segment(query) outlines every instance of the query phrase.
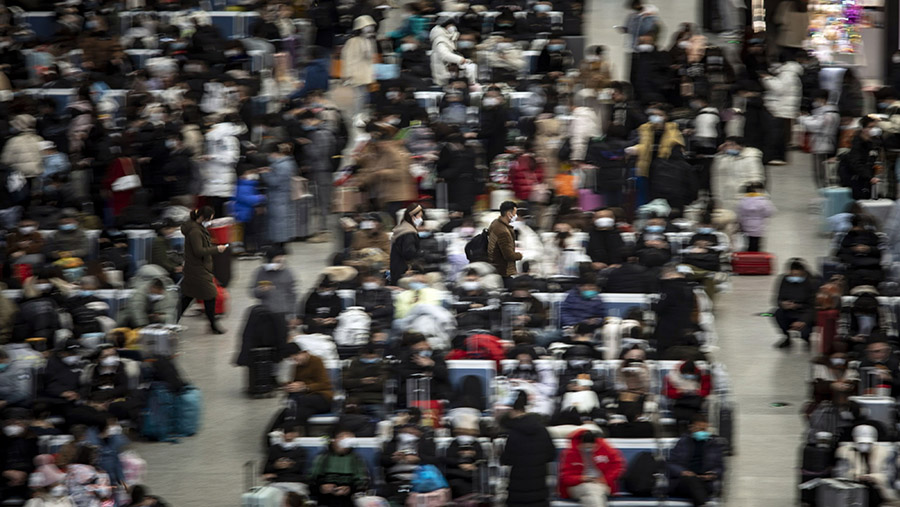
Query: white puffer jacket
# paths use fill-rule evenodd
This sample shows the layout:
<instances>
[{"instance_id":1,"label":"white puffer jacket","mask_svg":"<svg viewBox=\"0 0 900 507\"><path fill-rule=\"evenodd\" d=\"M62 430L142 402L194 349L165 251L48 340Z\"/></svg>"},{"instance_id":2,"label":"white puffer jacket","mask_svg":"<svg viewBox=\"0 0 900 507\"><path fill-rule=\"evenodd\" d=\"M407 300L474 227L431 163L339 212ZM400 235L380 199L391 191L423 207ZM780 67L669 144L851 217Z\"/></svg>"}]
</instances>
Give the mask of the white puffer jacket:
<instances>
[{"instance_id":1,"label":"white puffer jacket","mask_svg":"<svg viewBox=\"0 0 900 507\"><path fill-rule=\"evenodd\" d=\"M765 171L762 161L762 152L757 148L745 147L739 154L734 156L723 153L716 154L711 169L711 185L713 194L720 200L722 208L735 211L743 186L750 182L760 182L765 183Z\"/></svg>"},{"instance_id":2,"label":"white puffer jacket","mask_svg":"<svg viewBox=\"0 0 900 507\"><path fill-rule=\"evenodd\" d=\"M228 122L222 122L214 125L206 135L204 151L208 159L202 165L201 175L203 183L201 195L206 196L230 198L234 196L236 179L235 167L240 155L240 146L236 135L240 133L240 127Z\"/></svg>"},{"instance_id":3,"label":"white puffer jacket","mask_svg":"<svg viewBox=\"0 0 900 507\"><path fill-rule=\"evenodd\" d=\"M447 65L452 64L461 65L465 61L464 57L456 53L456 44L455 42L458 37L458 33L451 34L447 29L441 26L435 26L430 33L430 39L432 44L431 63L432 78L435 84L442 86L448 83L450 76Z\"/></svg>"},{"instance_id":4,"label":"white puffer jacket","mask_svg":"<svg viewBox=\"0 0 900 507\"><path fill-rule=\"evenodd\" d=\"M764 105L770 113L777 118L792 119L798 116L802 98L802 84L801 77L804 71L802 66L796 62L790 61L781 65L776 75L765 78L761 81L766 90L764 97Z\"/></svg>"},{"instance_id":5,"label":"white puffer jacket","mask_svg":"<svg viewBox=\"0 0 900 507\"><path fill-rule=\"evenodd\" d=\"M29 178L37 177L43 174L43 158L40 143L45 140L31 129L20 133L8 141L4 147L0 160L4 164L8 165L21 172L24 177Z\"/></svg>"}]
</instances>

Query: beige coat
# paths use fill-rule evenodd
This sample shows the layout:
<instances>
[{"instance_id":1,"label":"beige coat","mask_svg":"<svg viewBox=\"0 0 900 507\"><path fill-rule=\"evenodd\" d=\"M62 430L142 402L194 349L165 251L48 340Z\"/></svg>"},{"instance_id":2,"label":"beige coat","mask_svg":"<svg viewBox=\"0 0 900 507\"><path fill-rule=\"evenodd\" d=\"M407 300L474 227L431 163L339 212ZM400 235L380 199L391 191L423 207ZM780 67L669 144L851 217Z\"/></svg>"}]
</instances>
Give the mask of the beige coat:
<instances>
[{"instance_id":1,"label":"beige coat","mask_svg":"<svg viewBox=\"0 0 900 507\"><path fill-rule=\"evenodd\" d=\"M564 127L561 121L554 117L543 119L539 119L535 121L535 153L537 157L545 160L544 169L544 181L553 181L558 171L559 165L558 153L566 134Z\"/></svg>"},{"instance_id":2,"label":"beige coat","mask_svg":"<svg viewBox=\"0 0 900 507\"><path fill-rule=\"evenodd\" d=\"M374 40L368 37L360 35L349 39L343 48L341 54L341 66L342 78L346 80L348 85L353 86L363 86L371 84L375 82L374 66L374 56L377 52Z\"/></svg>"},{"instance_id":3,"label":"beige coat","mask_svg":"<svg viewBox=\"0 0 900 507\"><path fill-rule=\"evenodd\" d=\"M380 206L393 202L407 202L415 200L417 196L416 185L409 171L409 154L402 146L401 141L384 141L367 146L359 160L361 169L355 179L356 186L368 189Z\"/></svg>"},{"instance_id":4,"label":"beige coat","mask_svg":"<svg viewBox=\"0 0 900 507\"><path fill-rule=\"evenodd\" d=\"M3 150L0 160L4 164L8 165L20 171L24 177L29 178L37 177L43 175L43 157L40 144L44 139L32 130L28 130L20 133L8 141Z\"/></svg>"}]
</instances>

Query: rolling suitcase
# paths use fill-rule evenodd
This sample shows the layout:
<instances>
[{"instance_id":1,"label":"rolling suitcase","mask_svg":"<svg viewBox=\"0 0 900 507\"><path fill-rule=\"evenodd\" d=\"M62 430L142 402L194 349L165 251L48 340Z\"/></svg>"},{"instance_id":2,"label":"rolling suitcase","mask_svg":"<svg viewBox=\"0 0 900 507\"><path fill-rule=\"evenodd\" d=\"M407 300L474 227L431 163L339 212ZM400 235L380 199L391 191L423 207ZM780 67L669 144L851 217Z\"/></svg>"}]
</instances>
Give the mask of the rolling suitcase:
<instances>
[{"instance_id":1,"label":"rolling suitcase","mask_svg":"<svg viewBox=\"0 0 900 507\"><path fill-rule=\"evenodd\" d=\"M174 415L175 399L164 382L155 382L150 385L145 408L142 413L141 433L146 437L152 440L165 442L173 440L172 436L174 427Z\"/></svg>"},{"instance_id":2,"label":"rolling suitcase","mask_svg":"<svg viewBox=\"0 0 900 507\"><path fill-rule=\"evenodd\" d=\"M879 230L881 229L891 214L895 205L895 201L887 198L878 198L879 192L879 184L872 185L872 198L867 200L859 200L858 202L863 211L874 217Z\"/></svg>"},{"instance_id":3,"label":"rolling suitcase","mask_svg":"<svg viewBox=\"0 0 900 507\"><path fill-rule=\"evenodd\" d=\"M256 479L257 474L255 461L249 461L244 465L246 477L246 486L247 492L243 493L241 497L241 507L281 507L284 503L285 491L271 486L256 486Z\"/></svg>"},{"instance_id":4,"label":"rolling suitcase","mask_svg":"<svg viewBox=\"0 0 900 507\"><path fill-rule=\"evenodd\" d=\"M818 190L823 199L822 216L821 225L823 234L831 232L827 219L832 216L846 211L848 206L854 201L852 197L851 189L844 187L828 187Z\"/></svg>"},{"instance_id":5,"label":"rolling suitcase","mask_svg":"<svg viewBox=\"0 0 900 507\"><path fill-rule=\"evenodd\" d=\"M182 436L191 436L196 434L200 429L202 417L202 395L200 390L194 386L188 384L175 399L175 417L174 430L177 435Z\"/></svg>"},{"instance_id":6,"label":"rolling suitcase","mask_svg":"<svg viewBox=\"0 0 900 507\"><path fill-rule=\"evenodd\" d=\"M834 463L834 451L829 447L821 447L815 444L808 444L803 447L800 474L800 485L815 479L825 478L829 476ZM806 504L815 505L815 489L801 489L801 501Z\"/></svg>"},{"instance_id":7,"label":"rolling suitcase","mask_svg":"<svg viewBox=\"0 0 900 507\"><path fill-rule=\"evenodd\" d=\"M139 344L142 351L149 356L170 356L174 355L177 349L178 337L175 326L153 324L144 327L139 332Z\"/></svg>"},{"instance_id":8,"label":"rolling suitcase","mask_svg":"<svg viewBox=\"0 0 900 507\"><path fill-rule=\"evenodd\" d=\"M419 408L422 414L422 425L426 427L439 428L442 415L442 407L439 401L431 399L431 377L420 374L416 374L406 379L407 391L407 408L415 407Z\"/></svg>"},{"instance_id":9,"label":"rolling suitcase","mask_svg":"<svg viewBox=\"0 0 900 507\"><path fill-rule=\"evenodd\" d=\"M275 388L275 365L274 361L275 349L270 346L250 349L250 365L248 369L248 382L247 393L252 397L271 396Z\"/></svg>"},{"instance_id":10,"label":"rolling suitcase","mask_svg":"<svg viewBox=\"0 0 900 507\"><path fill-rule=\"evenodd\" d=\"M734 444L735 440L735 417L733 404L727 400L723 400L719 408L718 425L717 431L720 437L725 440L725 451L727 455L734 456L736 447Z\"/></svg>"},{"instance_id":11,"label":"rolling suitcase","mask_svg":"<svg viewBox=\"0 0 900 507\"><path fill-rule=\"evenodd\" d=\"M843 480L829 478L822 481L816 489L816 503L817 507L868 507L868 491L865 485L854 482Z\"/></svg>"},{"instance_id":12,"label":"rolling suitcase","mask_svg":"<svg viewBox=\"0 0 900 507\"><path fill-rule=\"evenodd\" d=\"M131 255L133 264L136 270L149 262L152 256L152 248L153 242L156 237L156 232L152 230L124 230L128 237L129 253Z\"/></svg>"},{"instance_id":13,"label":"rolling suitcase","mask_svg":"<svg viewBox=\"0 0 900 507\"><path fill-rule=\"evenodd\" d=\"M772 270L772 265L774 257L772 254L763 252L735 252L732 256L732 267L733 273L741 275L770 275Z\"/></svg>"},{"instance_id":14,"label":"rolling suitcase","mask_svg":"<svg viewBox=\"0 0 900 507\"><path fill-rule=\"evenodd\" d=\"M296 238L303 239L307 238L312 235L311 221L312 207L314 200L311 195L305 195L293 201L295 208L295 221L296 229L294 234Z\"/></svg>"}]
</instances>

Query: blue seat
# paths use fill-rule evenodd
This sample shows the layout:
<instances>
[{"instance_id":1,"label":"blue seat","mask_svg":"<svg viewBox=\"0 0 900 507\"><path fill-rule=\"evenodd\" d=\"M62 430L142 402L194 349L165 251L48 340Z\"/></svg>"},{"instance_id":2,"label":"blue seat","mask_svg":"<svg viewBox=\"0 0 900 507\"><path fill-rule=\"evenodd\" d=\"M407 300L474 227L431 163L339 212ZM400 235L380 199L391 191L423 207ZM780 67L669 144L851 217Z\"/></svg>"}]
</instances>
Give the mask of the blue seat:
<instances>
[{"instance_id":1,"label":"blue seat","mask_svg":"<svg viewBox=\"0 0 900 507\"><path fill-rule=\"evenodd\" d=\"M638 308L642 310L648 309L650 304L650 299L648 295L644 294L630 294L602 293L600 295L607 316L618 317L623 317L633 308Z\"/></svg>"},{"instance_id":2,"label":"blue seat","mask_svg":"<svg viewBox=\"0 0 900 507\"><path fill-rule=\"evenodd\" d=\"M497 375L496 362L489 360L449 360L447 363L450 385L455 392L461 387L464 378L468 376L475 376L481 380L485 398L490 407L493 403L493 395L494 381Z\"/></svg>"},{"instance_id":3,"label":"blue seat","mask_svg":"<svg viewBox=\"0 0 900 507\"><path fill-rule=\"evenodd\" d=\"M118 321L118 315L121 309L123 309L127 303L133 292L132 290L120 290L113 289L109 290L100 290L96 291L95 296L105 302L109 307L108 316L114 320Z\"/></svg>"},{"instance_id":4,"label":"blue seat","mask_svg":"<svg viewBox=\"0 0 900 507\"><path fill-rule=\"evenodd\" d=\"M152 250L153 242L156 236L156 232L152 230L142 230L126 230L124 231L128 237L129 253L132 257L132 262L135 270L150 262L152 255Z\"/></svg>"},{"instance_id":5,"label":"blue seat","mask_svg":"<svg viewBox=\"0 0 900 507\"><path fill-rule=\"evenodd\" d=\"M51 11L35 11L29 12L23 15L24 20L35 34L38 40L45 41L51 40L54 37L56 29L56 13Z\"/></svg>"}]
</instances>

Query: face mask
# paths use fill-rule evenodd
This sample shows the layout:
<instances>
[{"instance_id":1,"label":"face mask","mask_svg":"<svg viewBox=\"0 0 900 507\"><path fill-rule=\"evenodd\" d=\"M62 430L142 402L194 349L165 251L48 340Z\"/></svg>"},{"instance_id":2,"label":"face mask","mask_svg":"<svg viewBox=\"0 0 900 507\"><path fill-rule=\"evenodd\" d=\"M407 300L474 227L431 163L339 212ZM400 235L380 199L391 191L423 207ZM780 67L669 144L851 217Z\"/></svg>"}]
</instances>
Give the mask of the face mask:
<instances>
[{"instance_id":1,"label":"face mask","mask_svg":"<svg viewBox=\"0 0 900 507\"><path fill-rule=\"evenodd\" d=\"M475 45L476 44L472 41L468 40L458 41L457 47L460 49L469 49L474 47Z\"/></svg>"},{"instance_id":2,"label":"face mask","mask_svg":"<svg viewBox=\"0 0 900 507\"><path fill-rule=\"evenodd\" d=\"M682 376L684 379L692 381L695 381L699 379L699 376L695 374L686 374Z\"/></svg>"},{"instance_id":3,"label":"face mask","mask_svg":"<svg viewBox=\"0 0 900 507\"><path fill-rule=\"evenodd\" d=\"M451 25L446 28L447 32L452 35L458 33L457 27Z\"/></svg>"},{"instance_id":4,"label":"face mask","mask_svg":"<svg viewBox=\"0 0 900 507\"><path fill-rule=\"evenodd\" d=\"M856 443L856 447L858 451L862 453L866 453L870 452L872 445L871 443L867 442L863 443Z\"/></svg>"},{"instance_id":5,"label":"face mask","mask_svg":"<svg viewBox=\"0 0 900 507\"><path fill-rule=\"evenodd\" d=\"M187 43L183 42L175 42L170 45L172 49L177 51L186 49L187 45Z\"/></svg>"},{"instance_id":6,"label":"face mask","mask_svg":"<svg viewBox=\"0 0 900 507\"><path fill-rule=\"evenodd\" d=\"M604 229L613 227L615 223L614 219L607 217L603 217L595 220L594 223L597 228Z\"/></svg>"},{"instance_id":7,"label":"face mask","mask_svg":"<svg viewBox=\"0 0 900 507\"><path fill-rule=\"evenodd\" d=\"M655 49L653 45L649 44L641 44L637 46L637 50L640 52L651 52Z\"/></svg>"},{"instance_id":8,"label":"face mask","mask_svg":"<svg viewBox=\"0 0 900 507\"><path fill-rule=\"evenodd\" d=\"M499 105L500 101L498 98L494 97L488 97L483 100L483 105L486 107L495 107Z\"/></svg>"},{"instance_id":9,"label":"face mask","mask_svg":"<svg viewBox=\"0 0 900 507\"><path fill-rule=\"evenodd\" d=\"M0 363L0 373L1 373L7 369L11 365L8 363Z\"/></svg>"},{"instance_id":10,"label":"face mask","mask_svg":"<svg viewBox=\"0 0 900 507\"><path fill-rule=\"evenodd\" d=\"M664 227L659 225L647 225L649 226L645 227L645 231L651 233L661 233L664 231Z\"/></svg>"},{"instance_id":11,"label":"face mask","mask_svg":"<svg viewBox=\"0 0 900 507\"><path fill-rule=\"evenodd\" d=\"M740 154L740 151L736 149L729 149L725 151L726 154L732 156L736 156Z\"/></svg>"},{"instance_id":12,"label":"face mask","mask_svg":"<svg viewBox=\"0 0 900 507\"><path fill-rule=\"evenodd\" d=\"M533 369L533 365L528 363L521 363L518 365L518 369L526 371L530 371Z\"/></svg>"},{"instance_id":13,"label":"face mask","mask_svg":"<svg viewBox=\"0 0 900 507\"><path fill-rule=\"evenodd\" d=\"M561 44L548 44L547 47L548 51L553 52L558 52L562 51L565 47L565 45Z\"/></svg>"},{"instance_id":14,"label":"face mask","mask_svg":"<svg viewBox=\"0 0 900 507\"><path fill-rule=\"evenodd\" d=\"M78 225L74 224L61 224L58 228L62 231L72 231L76 229Z\"/></svg>"},{"instance_id":15,"label":"face mask","mask_svg":"<svg viewBox=\"0 0 900 507\"><path fill-rule=\"evenodd\" d=\"M375 228L375 224L373 221L367 220L361 222L360 227L361 230L370 230Z\"/></svg>"},{"instance_id":16,"label":"face mask","mask_svg":"<svg viewBox=\"0 0 900 507\"><path fill-rule=\"evenodd\" d=\"M90 297L94 295L94 291L90 290L83 290L79 292L82 297Z\"/></svg>"},{"instance_id":17,"label":"face mask","mask_svg":"<svg viewBox=\"0 0 900 507\"><path fill-rule=\"evenodd\" d=\"M421 290L427 287L426 283L420 282L410 282L409 285L410 289L416 291Z\"/></svg>"},{"instance_id":18,"label":"face mask","mask_svg":"<svg viewBox=\"0 0 900 507\"><path fill-rule=\"evenodd\" d=\"M846 360L843 358L831 358L830 361L831 365L839 367L839 366L843 366L846 364Z\"/></svg>"},{"instance_id":19,"label":"face mask","mask_svg":"<svg viewBox=\"0 0 900 507\"><path fill-rule=\"evenodd\" d=\"M122 433L122 427L117 425L113 425L115 426L109 426L107 429L107 434L111 436L114 435L121 435Z\"/></svg>"},{"instance_id":20,"label":"face mask","mask_svg":"<svg viewBox=\"0 0 900 507\"><path fill-rule=\"evenodd\" d=\"M573 367L574 368L582 368L587 365L588 365L590 361L586 359L573 359L568 362L569 366Z\"/></svg>"},{"instance_id":21,"label":"face mask","mask_svg":"<svg viewBox=\"0 0 900 507\"><path fill-rule=\"evenodd\" d=\"M707 235L712 234L714 233L714 229L709 227L702 227L697 229L698 234L703 234Z\"/></svg>"},{"instance_id":22,"label":"face mask","mask_svg":"<svg viewBox=\"0 0 900 507\"><path fill-rule=\"evenodd\" d=\"M151 302L157 302L163 300L165 296L162 294L151 294L150 293L149 298Z\"/></svg>"},{"instance_id":23,"label":"face mask","mask_svg":"<svg viewBox=\"0 0 900 507\"><path fill-rule=\"evenodd\" d=\"M433 351L431 350L422 350L418 351L418 353L419 356L428 358L432 356Z\"/></svg>"},{"instance_id":24,"label":"face mask","mask_svg":"<svg viewBox=\"0 0 900 507\"><path fill-rule=\"evenodd\" d=\"M878 127L874 127L868 130L871 137L880 137L882 134L882 129Z\"/></svg>"},{"instance_id":25,"label":"face mask","mask_svg":"<svg viewBox=\"0 0 900 507\"><path fill-rule=\"evenodd\" d=\"M420 217L417 217L413 218L413 225L417 227L421 226L424 222L424 220Z\"/></svg>"},{"instance_id":26,"label":"face mask","mask_svg":"<svg viewBox=\"0 0 900 507\"><path fill-rule=\"evenodd\" d=\"M582 290L581 293L582 297L586 299L591 299L597 296L598 295L598 291L594 290Z\"/></svg>"},{"instance_id":27,"label":"face mask","mask_svg":"<svg viewBox=\"0 0 900 507\"><path fill-rule=\"evenodd\" d=\"M689 48L691 44L690 43L689 41L681 41L678 43L678 47L684 49L685 49Z\"/></svg>"},{"instance_id":28,"label":"face mask","mask_svg":"<svg viewBox=\"0 0 900 507\"><path fill-rule=\"evenodd\" d=\"M164 121L164 117L162 113L151 113L149 116L150 121L156 123L162 122Z\"/></svg>"},{"instance_id":29,"label":"face mask","mask_svg":"<svg viewBox=\"0 0 900 507\"><path fill-rule=\"evenodd\" d=\"M319 294L320 296L327 297L333 296L335 293L335 292L331 290L327 290L325 291L320 291Z\"/></svg>"},{"instance_id":30,"label":"face mask","mask_svg":"<svg viewBox=\"0 0 900 507\"><path fill-rule=\"evenodd\" d=\"M473 436L469 435L461 435L456 437L456 440L462 445L469 445L473 444L476 440L477 439Z\"/></svg>"},{"instance_id":31,"label":"face mask","mask_svg":"<svg viewBox=\"0 0 900 507\"><path fill-rule=\"evenodd\" d=\"M516 222L517 222L517 215L510 217L509 223L512 224Z\"/></svg>"},{"instance_id":32,"label":"face mask","mask_svg":"<svg viewBox=\"0 0 900 507\"><path fill-rule=\"evenodd\" d=\"M29 227L21 227L19 228L19 232L23 235L29 235L33 233L36 229L36 228L32 226L27 226Z\"/></svg>"},{"instance_id":33,"label":"face mask","mask_svg":"<svg viewBox=\"0 0 900 507\"><path fill-rule=\"evenodd\" d=\"M57 485L50 489L49 493L52 497L59 498L67 495L68 492L66 487L63 485Z\"/></svg>"},{"instance_id":34,"label":"face mask","mask_svg":"<svg viewBox=\"0 0 900 507\"><path fill-rule=\"evenodd\" d=\"M418 436L408 433L403 432L397 435L398 440L399 440L403 443L409 444L410 443L416 442L420 439Z\"/></svg>"},{"instance_id":35,"label":"face mask","mask_svg":"<svg viewBox=\"0 0 900 507\"><path fill-rule=\"evenodd\" d=\"M360 357L362 358L359 359L361 363L366 364L375 364L379 362L380 362L381 358L377 357L367 358Z\"/></svg>"},{"instance_id":36,"label":"face mask","mask_svg":"<svg viewBox=\"0 0 900 507\"><path fill-rule=\"evenodd\" d=\"M535 12L537 12L541 13L550 12L552 8L550 5L542 4L535 4L533 8Z\"/></svg>"},{"instance_id":37,"label":"face mask","mask_svg":"<svg viewBox=\"0 0 900 507\"><path fill-rule=\"evenodd\" d=\"M276 271L280 269L281 265L280 263L268 263L264 264L264 269L268 271Z\"/></svg>"},{"instance_id":38,"label":"face mask","mask_svg":"<svg viewBox=\"0 0 900 507\"><path fill-rule=\"evenodd\" d=\"M432 236L432 232L430 231L420 231L419 230L418 235L420 238L428 238Z\"/></svg>"},{"instance_id":39,"label":"face mask","mask_svg":"<svg viewBox=\"0 0 900 507\"><path fill-rule=\"evenodd\" d=\"M173 150L176 146L176 141L171 139L167 139L165 143L166 147L171 150L172 148Z\"/></svg>"},{"instance_id":40,"label":"face mask","mask_svg":"<svg viewBox=\"0 0 900 507\"><path fill-rule=\"evenodd\" d=\"M417 49L417 45L413 43L405 43L400 45L400 51L402 52L406 52L413 51Z\"/></svg>"},{"instance_id":41,"label":"face mask","mask_svg":"<svg viewBox=\"0 0 900 507\"><path fill-rule=\"evenodd\" d=\"M335 441L335 447L339 450L345 451L353 448L355 444L355 438L344 438Z\"/></svg>"},{"instance_id":42,"label":"face mask","mask_svg":"<svg viewBox=\"0 0 900 507\"><path fill-rule=\"evenodd\" d=\"M118 365L119 359L117 356L110 356L103 358L100 362L101 366L108 367L113 367L117 365Z\"/></svg>"},{"instance_id":43,"label":"face mask","mask_svg":"<svg viewBox=\"0 0 900 507\"><path fill-rule=\"evenodd\" d=\"M374 33L374 26L370 25L369 26L363 27L361 31L362 31L363 34L370 34Z\"/></svg>"},{"instance_id":44,"label":"face mask","mask_svg":"<svg viewBox=\"0 0 900 507\"><path fill-rule=\"evenodd\" d=\"M787 276L785 278L787 282L796 284L797 283L802 283L805 279L805 277L799 276Z\"/></svg>"},{"instance_id":45,"label":"face mask","mask_svg":"<svg viewBox=\"0 0 900 507\"><path fill-rule=\"evenodd\" d=\"M464 290L469 291L475 291L481 288L480 282L476 281L464 281L466 282L462 282L461 286Z\"/></svg>"},{"instance_id":46,"label":"face mask","mask_svg":"<svg viewBox=\"0 0 900 507\"><path fill-rule=\"evenodd\" d=\"M210 226L211 225L211 221L203 221L201 225L206 228Z\"/></svg>"},{"instance_id":47,"label":"face mask","mask_svg":"<svg viewBox=\"0 0 900 507\"><path fill-rule=\"evenodd\" d=\"M39 291L44 293L49 292L52 288L53 287L51 283L41 283L39 284L35 284L35 289Z\"/></svg>"},{"instance_id":48,"label":"face mask","mask_svg":"<svg viewBox=\"0 0 900 507\"><path fill-rule=\"evenodd\" d=\"M461 237L470 237L474 235L475 233L475 229L470 227L459 228L458 232Z\"/></svg>"},{"instance_id":49,"label":"face mask","mask_svg":"<svg viewBox=\"0 0 900 507\"><path fill-rule=\"evenodd\" d=\"M661 115L650 115L649 120L651 123L658 124L663 123L664 119Z\"/></svg>"},{"instance_id":50,"label":"face mask","mask_svg":"<svg viewBox=\"0 0 900 507\"><path fill-rule=\"evenodd\" d=\"M71 355L73 356L66 356L62 358L63 363L69 366L71 366L75 365L80 361L80 357L76 355Z\"/></svg>"},{"instance_id":51,"label":"face mask","mask_svg":"<svg viewBox=\"0 0 900 507\"><path fill-rule=\"evenodd\" d=\"M14 437L19 436L24 433L24 427L17 425L8 425L4 427L4 434L9 437Z\"/></svg>"},{"instance_id":52,"label":"face mask","mask_svg":"<svg viewBox=\"0 0 900 507\"><path fill-rule=\"evenodd\" d=\"M696 431L692 433L692 436L695 440L700 441L705 441L709 439L711 434L707 431Z\"/></svg>"},{"instance_id":53,"label":"face mask","mask_svg":"<svg viewBox=\"0 0 900 507\"><path fill-rule=\"evenodd\" d=\"M892 62L896 64L900 64L900 55L896 55L892 56Z\"/></svg>"}]
</instances>

